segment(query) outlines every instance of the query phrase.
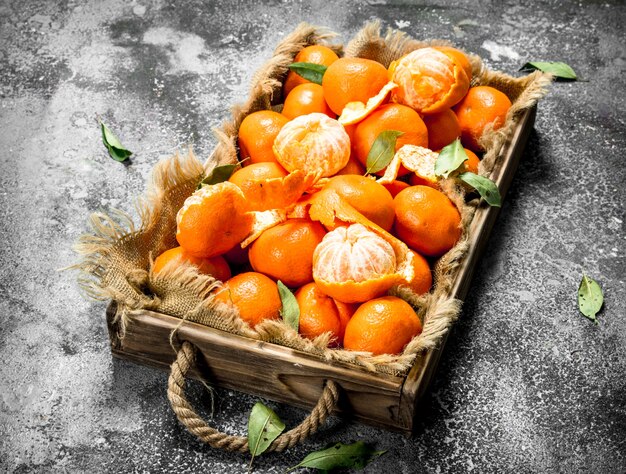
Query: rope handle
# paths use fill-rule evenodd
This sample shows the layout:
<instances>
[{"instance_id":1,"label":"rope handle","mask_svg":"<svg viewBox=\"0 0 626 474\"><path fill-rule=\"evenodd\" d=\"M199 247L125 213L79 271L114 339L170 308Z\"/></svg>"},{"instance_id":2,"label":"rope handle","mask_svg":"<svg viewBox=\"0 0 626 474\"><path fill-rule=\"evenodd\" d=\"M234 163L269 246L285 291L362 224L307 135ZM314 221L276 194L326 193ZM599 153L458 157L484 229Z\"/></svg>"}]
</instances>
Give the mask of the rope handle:
<instances>
[{"instance_id":1,"label":"rope handle","mask_svg":"<svg viewBox=\"0 0 626 474\"><path fill-rule=\"evenodd\" d=\"M180 422L203 442L214 448L244 453L249 451L248 440L247 436L228 435L208 425L195 411L187 399L184 391L188 372L196 363L196 347L185 340L177 353L176 360L172 363L170 375L168 381L168 398L172 408ZM276 438L266 451L271 452L281 452L303 441L308 437L316 432L336 406L339 398L338 385L333 381L328 379L319 400L311 412L299 425Z\"/></svg>"}]
</instances>

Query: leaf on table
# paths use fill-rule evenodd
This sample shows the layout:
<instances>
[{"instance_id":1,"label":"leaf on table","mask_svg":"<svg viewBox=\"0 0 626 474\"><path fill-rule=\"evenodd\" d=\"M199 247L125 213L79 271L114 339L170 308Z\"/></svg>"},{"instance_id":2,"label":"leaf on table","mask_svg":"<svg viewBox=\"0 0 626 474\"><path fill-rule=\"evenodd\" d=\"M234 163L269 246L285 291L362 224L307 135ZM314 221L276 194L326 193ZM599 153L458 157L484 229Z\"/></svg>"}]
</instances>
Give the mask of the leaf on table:
<instances>
[{"instance_id":1,"label":"leaf on table","mask_svg":"<svg viewBox=\"0 0 626 474\"><path fill-rule=\"evenodd\" d=\"M577 76L574 70L567 64L563 62L526 62L519 71L527 71L539 70L543 72L552 74L556 79L577 80Z\"/></svg>"},{"instance_id":2,"label":"leaf on table","mask_svg":"<svg viewBox=\"0 0 626 474\"><path fill-rule=\"evenodd\" d=\"M227 181L231 176L235 170L239 166L236 164L227 164L225 165L216 166L209 175L202 179L198 186L198 189L205 185L212 185Z\"/></svg>"},{"instance_id":3,"label":"leaf on table","mask_svg":"<svg viewBox=\"0 0 626 474\"><path fill-rule=\"evenodd\" d=\"M322 85L323 76L328 66L313 63L303 62L296 62L289 65L289 69L305 79L309 81L317 84Z\"/></svg>"},{"instance_id":4,"label":"leaf on table","mask_svg":"<svg viewBox=\"0 0 626 474\"><path fill-rule=\"evenodd\" d=\"M450 144L442 148L436 161L434 170L436 176L441 176L447 178L450 174L458 169L468 158L468 157L459 139L457 138Z\"/></svg>"},{"instance_id":5,"label":"leaf on table","mask_svg":"<svg viewBox=\"0 0 626 474\"><path fill-rule=\"evenodd\" d=\"M596 281L584 274L578 289L578 303L581 313L597 324L596 314L599 312L603 304L603 294L602 290Z\"/></svg>"},{"instance_id":6,"label":"leaf on table","mask_svg":"<svg viewBox=\"0 0 626 474\"><path fill-rule=\"evenodd\" d=\"M285 323L298 332L299 326L300 308L294 295L279 279L277 283L280 298L282 303L282 307L280 311L281 316Z\"/></svg>"},{"instance_id":7,"label":"leaf on table","mask_svg":"<svg viewBox=\"0 0 626 474\"><path fill-rule=\"evenodd\" d=\"M251 466L255 456L262 454L270 445L285 429L285 425L275 412L259 401L253 407L249 416L248 425L248 438L249 450L252 456L250 463Z\"/></svg>"},{"instance_id":8,"label":"leaf on table","mask_svg":"<svg viewBox=\"0 0 626 474\"><path fill-rule=\"evenodd\" d=\"M350 444L344 444L340 442L328 448L310 453L297 465L288 470L291 470L303 467L308 467L326 471L339 468L347 468L362 469L368 464L387 451L376 451L370 446L361 441Z\"/></svg>"},{"instance_id":9,"label":"leaf on table","mask_svg":"<svg viewBox=\"0 0 626 474\"><path fill-rule=\"evenodd\" d=\"M366 163L367 173L377 173L386 167L391 161L395 153L396 142L398 137L402 136L404 132L393 130L383 130L377 137L371 147L367 157Z\"/></svg>"},{"instance_id":10,"label":"leaf on table","mask_svg":"<svg viewBox=\"0 0 626 474\"><path fill-rule=\"evenodd\" d=\"M102 135L102 139L104 144L108 150L109 154L113 159L117 161L122 162L129 158L133 153L124 147L116 135L112 133L110 129L103 123L105 122L100 121Z\"/></svg>"},{"instance_id":11,"label":"leaf on table","mask_svg":"<svg viewBox=\"0 0 626 474\"><path fill-rule=\"evenodd\" d=\"M501 206L501 196L497 186L491 179L469 172L465 172L458 175L459 179L474 188L480 195L490 206L499 207Z\"/></svg>"}]
</instances>

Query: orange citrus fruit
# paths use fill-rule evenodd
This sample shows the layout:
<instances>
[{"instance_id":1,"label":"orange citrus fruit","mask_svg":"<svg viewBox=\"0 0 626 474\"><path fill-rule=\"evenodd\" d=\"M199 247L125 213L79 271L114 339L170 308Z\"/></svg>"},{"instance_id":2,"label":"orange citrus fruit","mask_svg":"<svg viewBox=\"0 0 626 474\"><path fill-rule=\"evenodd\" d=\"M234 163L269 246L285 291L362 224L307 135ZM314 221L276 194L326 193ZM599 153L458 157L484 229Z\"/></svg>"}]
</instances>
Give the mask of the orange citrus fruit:
<instances>
[{"instance_id":1,"label":"orange citrus fruit","mask_svg":"<svg viewBox=\"0 0 626 474\"><path fill-rule=\"evenodd\" d=\"M351 155L348 162L346 166L337 172L336 175L359 175L363 176L365 173L365 169L358 160Z\"/></svg>"},{"instance_id":2,"label":"orange citrus fruit","mask_svg":"<svg viewBox=\"0 0 626 474\"><path fill-rule=\"evenodd\" d=\"M347 165L350 155L350 139L342 125L337 121L321 113L312 113L307 115L300 116L290 121L284 126L275 139L273 148L276 159L283 167L289 171L301 170L307 173L312 172L320 172L322 177L331 176Z\"/></svg>"},{"instance_id":3,"label":"orange citrus fruit","mask_svg":"<svg viewBox=\"0 0 626 474\"><path fill-rule=\"evenodd\" d=\"M411 306L402 299L391 296L387 296L368 301L359 306L347 325L344 337L344 347L349 350L370 352L375 355L388 354L399 354L410 340L421 333L422 329L421 321Z\"/></svg>"},{"instance_id":4,"label":"orange citrus fruit","mask_svg":"<svg viewBox=\"0 0 626 474\"><path fill-rule=\"evenodd\" d=\"M409 184L403 181L395 180L390 183L384 184L382 185L388 190L392 197L396 198L395 197L399 192L408 187L409 187Z\"/></svg>"},{"instance_id":5,"label":"orange citrus fruit","mask_svg":"<svg viewBox=\"0 0 626 474\"><path fill-rule=\"evenodd\" d=\"M231 277L231 272L227 262L222 256L218 256L210 258L201 258L195 257L187 253L183 248L179 246L168 250L159 255L154 261L153 272L157 273L161 272L166 265L173 265L174 267L184 262L187 262L197 267L200 273L211 275L218 280L225 281Z\"/></svg>"},{"instance_id":6,"label":"orange citrus fruit","mask_svg":"<svg viewBox=\"0 0 626 474\"><path fill-rule=\"evenodd\" d=\"M480 162L479 157L475 153L465 147L464 149L468 157L468 158L463 164L463 170L477 174L478 172L478 166Z\"/></svg>"},{"instance_id":7,"label":"orange citrus fruit","mask_svg":"<svg viewBox=\"0 0 626 474\"><path fill-rule=\"evenodd\" d=\"M373 179L358 175L343 175L330 178L326 187L335 191L342 198L364 216L371 221L388 231L390 230L393 224L395 215L393 205L393 198L384 186L378 183Z\"/></svg>"},{"instance_id":8,"label":"orange citrus fruit","mask_svg":"<svg viewBox=\"0 0 626 474\"><path fill-rule=\"evenodd\" d=\"M381 132L387 130L396 130L404 133L397 138L395 150L400 149L403 145L410 144L424 147L428 147L428 131L418 113L409 107L399 104L390 103L380 107L358 124L354 132L353 148L357 159L365 166L367 165L367 157L374 142ZM406 169L399 174L407 174Z\"/></svg>"},{"instance_id":9,"label":"orange citrus fruit","mask_svg":"<svg viewBox=\"0 0 626 474\"><path fill-rule=\"evenodd\" d=\"M277 284L265 275L254 272L245 272L237 275L225 282L223 289L215 294L215 300L228 305L232 305L237 308L242 319L253 327L257 324L267 319L278 319L282 308L282 304L278 290Z\"/></svg>"},{"instance_id":10,"label":"orange citrus fruit","mask_svg":"<svg viewBox=\"0 0 626 474\"><path fill-rule=\"evenodd\" d=\"M328 66L339 59L336 53L329 48L322 45L312 45L304 48L296 55L293 62L303 62L323 65ZM290 92L297 86L303 84L310 82L306 79L305 79L293 71L289 71L283 87L283 97L287 97Z\"/></svg>"},{"instance_id":11,"label":"orange citrus fruit","mask_svg":"<svg viewBox=\"0 0 626 474\"><path fill-rule=\"evenodd\" d=\"M467 55L460 50L452 47L446 46L433 46L433 48L445 54L458 64L462 68L466 74L469 81L471 81L473 74L472 70L472 66Z\"/></svg>"},{"instance_id":12,"label":"orange citrus fruit","mask_svg":"<svg viewBox=\"0 0 626 474\"><path fill-rule=\"evenodd\" d=\"M297 85L285 99L283 108L281 113L289 119L293 119L299 116L316 112L324 114L332 118L336 118L336 114L329 108L324 98L324 94L322 86L312 83Z\"/></svg>"},{"instance_id":13,"label":"orange citrus fruit","mask_svg":"<svg viewBox=\"0 0 626 474\"><path fill-rule=\"evenodd\" d=\"M361 224L353 224L347 227L338 227L327 234L315 250L313 257L313 278L323 292L337 300L348 303L362 302L384 293L397 282L396 268L397 264L395 251L391 244Z\"/></svg>"},{"instance_id":14,"label":"orange citrus fruit","mask_svg":"<svg viewBox=\"0 0 626 474\"><path fill-rule=\"evenodd\" d=\"M323 77L322 84L326 101L334 113L340 115L346 105L350 102L358 102L367 103L368 99L377 95L388 82L387 71L383 65L375 61L361 58L340 58L331 64L327 69Z\"/></svg>"},{"instance_id":15,"label":"orange citrus fruit","mask_svg":"<svg viewBox=\"0 0 626 474\"><path fill-rule=\"evenodd\" d=\"M243 265L249 262L248 256L249 248L250 247L242 248L240 244L237 244L231 249L223 254L223 256L227 262L233 265Z\"/></svg>"},{"instance_id":16,"label":"orange citrus fruit","mask_svg":"<svg viewBox=\"0 0 626 474\"><path fill-rule=\"evenodd\" d=\"M422 118L428 131L428 142L430 150L439 150L448 145L461 135L461 129L455 114L451 109L446 109L438 113L426 115Z\"/></svg>"},{"instance_id":17,"label":"orange citrus fruit","mask_svg":"<svg viewBox=\"0 0 626 474\"><path fill-rule=\"evenodd\" d=\"M245 190L250 182L269 179L286 177L288 173L278 163L272 162L262 162L260 163L254 163L249 165L234 172L229 179L229 181L237 185L245 194Z\"/></svg>"},{"instance_id":18,"label":"orange citrus fruit","mask_svg":"<svg viewBox=\"0 0 626 474\"><path fill-rule=\"evenodd\" d=\"M270 110L262 110L250 114L245 117L240 126L238 134L238 144L240 152L240 160L250 159L244 163L276 162L272 148L275 139L281 129L290 119L281 114Z\"/></svg>"},{"instance_id":19,"label":"orange citrus fruit","mask_svg":"<svg viewBox=\"0 0 626 474\"><path fill-rule=\"evenodd\" d=\"M461 141L464 146L474 151L484 151L479 141L488 125L492 125L494 130L498 129L504 124L507 113L512 104L509 98L502 92L490 86L478 86L470 89L467 94L453 109L457 117L461 130Z\"/></svg>"},{"instance_id":20,"label":"orange citrus fruit","mask_svg":"<svg viewBox=\"0 0 626 474\"><path fill-rule=\"evenodd\" d=\"M432 273L428 261L421 255L414 251L410 251L413 253L414 257L412 261L414 276L407 284L415 293L420 294L427 293L430 289L432 285Z\"/></svg>"},{"instance_id":21,"label":"orange citrus fruit","mask_svg":"<svg viewBox=\"0 0 626 474\"><path fill-rule=\"evenodd\" d=\"M177 230L176 237L178 242L191 256L208 258L223 254L248 236L254 224L254 215L248 212L249 208L243 193L234 183L224 182L215 185L205 186L193 193L184 203L177 215Z\"/></svg>"},{"instance_id":22,"label":"orange citrus fruit","mask_svg":"<svg viewBox=\"0 0 626 474\"><path fill-rule=\"evenodd\" d=\"M469 88L469 79L462 67L441 51L427 47L412 51L398 60L391 63L389 73L391 80L399 86L392 93L393 100L408 106L423 114L436 113L451 107L461 100Z\"/></svg>"},{"instance_id":23,"label":"orange citrus fruit","mask_svg":"<svg viewBox=\"0 0 626 474\"><path fill-rule=\"evenodd\" d=\"M336 346L341 344L343 339L343 333L348 322L355 310L355 306L337 301L323 293L315 283L308 283L300 288L295 294L300 310L299 327L299 331L302 336L312 339L326 332L330 332L334 340L332 345Z\"/></svg>"},{"instance_id":24,"label":"orange citrus fruit","mask_svg":"<svg viewBox=\"0 0 626 474\"><path fill-rule=\"evenodd\" d=\"M436 257L442 255L453 247L460 237L461 233L460 222L460 213L447 196L440 191L427 186L418 185L410 187L400 192L394 199L394 204L396 217L395 226L396 235L411 248L423 255Z\"/></svg>"},{"instance_id":25,"label":"orange citrus fruit","mask_svg":"<svg viewBox=\"0 0 626 474\"><path fill-rule=\"evenodd\" d=\"M289 287L297 287L312 281L313 277L312 271L314 250L321 241L326 233L325 229L319 222L315 222L305 219L290 219L285 222L267 230L252 244L249 253L250 262L254 270L265 274L276 280L280 280Z\"/></svg>"}]
</instances>

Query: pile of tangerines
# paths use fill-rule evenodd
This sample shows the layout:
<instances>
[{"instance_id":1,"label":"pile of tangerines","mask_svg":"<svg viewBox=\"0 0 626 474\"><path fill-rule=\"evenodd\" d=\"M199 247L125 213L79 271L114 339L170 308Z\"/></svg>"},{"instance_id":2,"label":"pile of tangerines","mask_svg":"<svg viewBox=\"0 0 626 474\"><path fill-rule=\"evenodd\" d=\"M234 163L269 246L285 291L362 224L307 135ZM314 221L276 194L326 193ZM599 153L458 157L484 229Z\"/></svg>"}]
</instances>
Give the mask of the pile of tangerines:
<instances>
[{"instance_id":1,"label":"pile of tangerines","mask_svg":"<svg viewBox=\"0 0 626 474\"><path fill-rule=\"evenodd\" d=\"M265 110L248 114L239 127L240 166L227 181L203 186L187 199L177 216L177 239L180 246L158 256L152 270L157 273L186 261L225 283L215 295L216 304L235 305L242 319L253 327L266 319L279 319L283 306L277 281L292 289L300 311L298 332L310 339L329 332L333 346L379 354L399 354L410 340L422 331L421 320L405 300L385 294L395 285L406 285L419 295L431 290L431 262L451 249L461 236L460 212L439 187L433 168L439 150L460 137L469 159L461 167L476 173L481 149L479 140L486 126L501 127L511 103L504 93L487 86L470 87L472 71L468 58L459 50L448 47L427 47L411 52L386 68L375 60L339 57L328 47L317 45L304 48L295 58L296 64L324 65L322 79L315 84L291 69L283 86L284 102L281 112ZM383 168L372 165L387 143L380 137L392 130L394 159Z\"/></svg>"}]
</instances>

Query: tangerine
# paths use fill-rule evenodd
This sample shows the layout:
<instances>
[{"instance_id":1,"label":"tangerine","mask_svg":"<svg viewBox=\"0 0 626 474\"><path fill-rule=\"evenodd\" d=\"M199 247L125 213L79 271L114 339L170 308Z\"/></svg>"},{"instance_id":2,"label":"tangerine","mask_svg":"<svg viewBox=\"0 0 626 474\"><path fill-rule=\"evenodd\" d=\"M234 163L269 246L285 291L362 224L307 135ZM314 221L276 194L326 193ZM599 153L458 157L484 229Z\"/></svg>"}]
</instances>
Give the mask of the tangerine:
<instances>
[{"instance_id":1,"label":"tangerine","mask_svg":"<svg viewBox=\"0 0 626 474\"><path fill-rule=\"evenodd\" d=\"M468 57L465 53L458 49L452 47L446 46L433 46L433 48L445 54L458 64L462 68L466 74L470 83L473 76L472 66L470 61Z\"/></svg>"},{"instance_id":2,"label":"tangerine","mask_svg":"<svg viewBox=\"0 0 626 474\"><path fill-rule=\"evenodd\" d=\"M447 196L440 191L427 186L417 185L408 188L400 192L394 199L394 204L396 217L395 226L396 235L412 249L423 255L437 257L443 254L452 248L461 236L460 213Z\"/></svg>"},{"instance_id":3,"label":"tangerine","mask_svg":"<svg viewBox=\"0 0 626 474\"><path fill-rule=\"evenodd\" d=\"M329 48L322 45L312 45L304 48L294 57L294 62L304 62L329 66L339 58L335 52ZM293 71L289 71L283 87L283 97L287 97L292 90L297 86L303 84L311 82Z\"/></svg>"},{"instance_id":4,"label":"tangerine","mask_svg":"<svg viewBox=\"0 0 626 474\"><path fill-rule=\"evenodd\" d=\"M262 110L250 114L246 116L239 127L238 138L238 144L240 152L240 159L243 160L249 158L250 163L271 162L276 162L272 148L275 139L281 129L290 119L281 114L270 110Z\"/></svg>"},{"instance_id":5,"label":"tangerine","mask_svg":"<svg viewBox=\"0 0 626 474\"><path fill-rule=\"evenodd\" d=\"M480 141L487 126L492 126L495 131L505 123L507 113L512 104L509 98L502 92L490 86L477 86L470 89L465 96L453 109L457 117L461 130L461 141L464 146L476 152L484 151Z\"/></svg>"},{"instance_id":6,"label":"tangerine","mask_svg":"<svg viewBox=\"0 0 626 474\"><path fill-rule=\"evenodd\" d=\"M319 222L315 222L305 219L290 219L283 223L264 231L261 235L252 245L249 252L249 260L254 270L265 274L276 280L280 280L289 287L297 287L313 281L313 254L317 246L322 240L326 232L324 228Z\"/></svg>"},{"instance_id":7,"label":"tangerine","mask_svg":"<svg viewBox=\"0 0 626 474\"><path fill-rule=\"evenodd\" d=\"M227 281L226 281L221 291L215 294L215 300L237 308L242 319L253 327L267 319L279 319L282 306L282 302L278 290L277 284L265 275L254 272L247 272L236 275Z\"/></svg>"},{"instance_id":8,"label":"tangerine","mask_svg":"<svg viewBox=\"0 0 626 474\"><path fill-rule=\"evenodd\" d=\"M415 293L420 294L427 293L430 289L432 285L432 273L428 261L423 256L416 252L411 250L414 256L412 263L414 276L407 284Z\"/></svg>"},{"instance_id":9,"label":"tangerine","mask_svg":"<svg viewBox=\"0 0 626 474\"><path fill-rule=\"evenodd\" d=\"M344 337L344 348L356 351L370 352L374 355L389 354L399 354L410 341L422 332L422 323L412 307L405 301L399 298L391 296L387 296L365 302L358 308L348 323Z\"/></svg>"},{"instance_id":10,"label":"tangerine","mask_svg":"<svg viewBox=\"0 0 626 474\"><path fill-rule=\"evenodd\" d=\"M448 145L461 135L461 129L455 113L450 109L446 109L442 111L434 114L424 115L423 120L428 131L428 142L430 150L439 150Z\"/></svg>"},{"instance_id":11,"label":"tangerine","mask_svg":"<svg viewBox=\"0 0 626 474\"><path fill-rule=\"evenodd\" d=\"M217 256L210 258L201 258L195 257L187 253L183 248L179 246L168 250L159 255L155 260L152 270L155 273L159 273L167 266L173 265L173 269L184 262L187 262L197 267L199 272L204 274L211 275L218 280L225 281L231 277L231 272L227 262L222 256Z\"/></svg>"},{"instance_id":12,"label":"tangerine","mask_svg":"<svg viewBox=\"0 0 626 474\"><path fill-rule=\"evenodd\" d=\"M336 118L336 114L330 109L324 98L324 92L322 86L312 83L307 83L296 86L285 99L283 108L281 113L289 119L293 119L299 116L316 112L324 114L332 118Z\"/></svg>"}]
</instances>

